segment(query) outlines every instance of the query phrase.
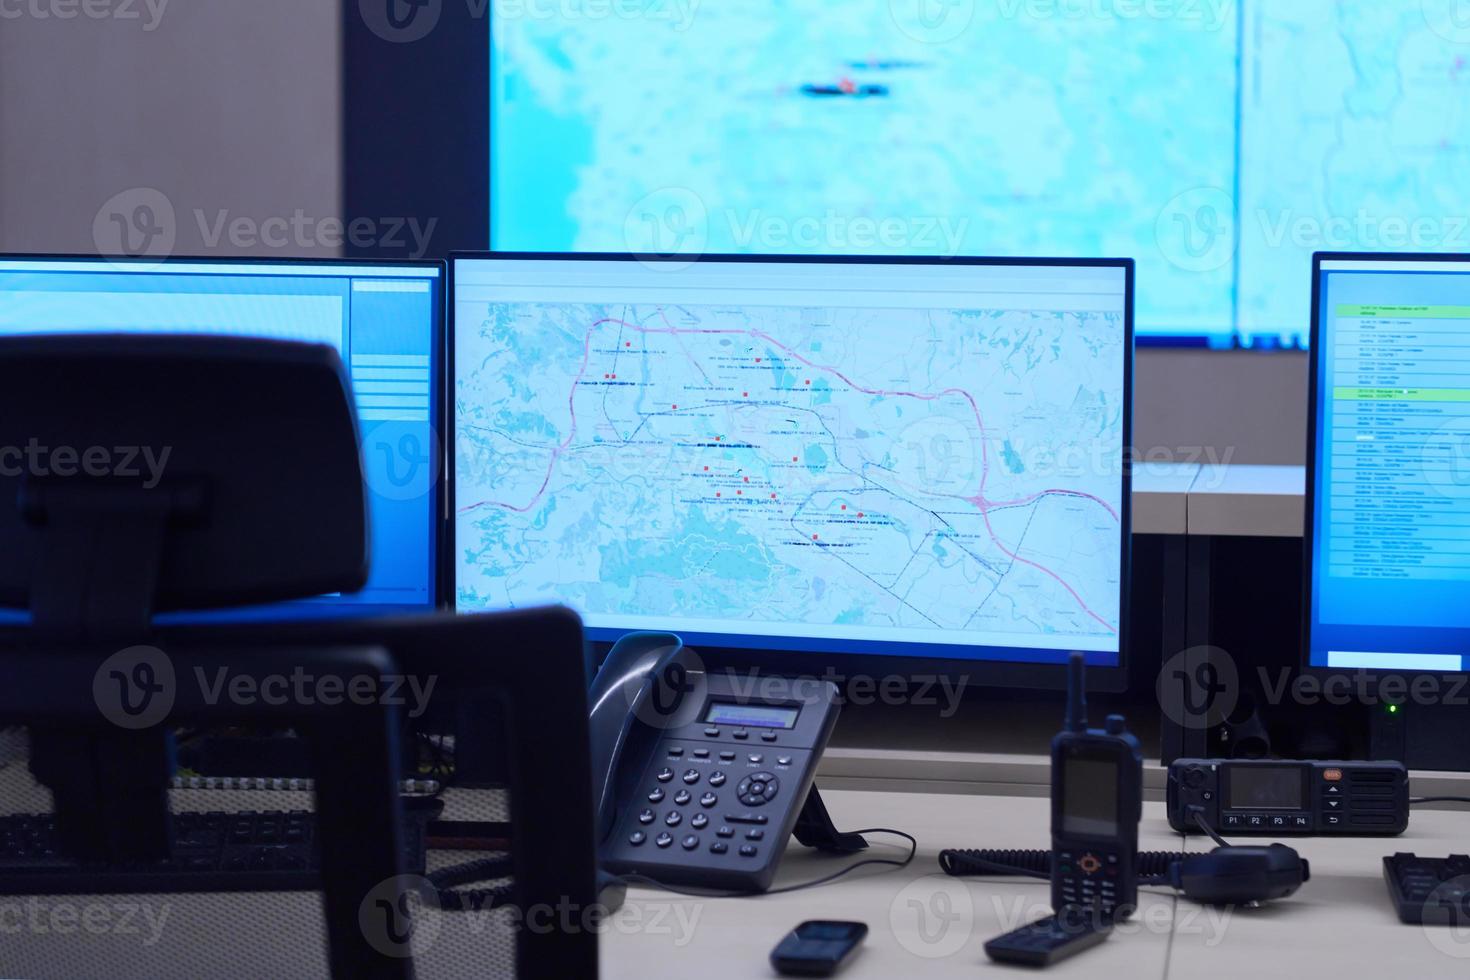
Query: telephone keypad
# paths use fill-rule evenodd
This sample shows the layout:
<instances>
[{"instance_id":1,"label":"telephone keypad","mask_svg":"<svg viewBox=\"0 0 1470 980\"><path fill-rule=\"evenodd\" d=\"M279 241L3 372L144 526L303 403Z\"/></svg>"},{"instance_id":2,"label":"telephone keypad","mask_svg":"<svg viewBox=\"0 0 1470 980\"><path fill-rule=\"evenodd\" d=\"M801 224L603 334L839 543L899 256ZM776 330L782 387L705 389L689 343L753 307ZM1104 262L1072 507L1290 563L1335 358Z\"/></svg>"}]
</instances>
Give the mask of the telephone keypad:
<instances>
[{"instance_id":1,"label":"telephone keypad","mask_svg":"<svg viewBox=\"0 0 1470 980\"><path fill-rule=\"evenodd\" d=\"M709 824L709 819L704 813L696 813L691 819L690 824L693 829L700 830L705 828Z\"/></svg>"},{"instance_id":2,"label":"telephone keypad","mask_svg":"<svg viewBox=\"0 0 1470 980\"><path fill-rule=\"evenodd\" d=\"M686 850L693 850L699 847L700 841L699 835L689 834L682 839L681 846Z\"/></svg>"},{"instance_id":3,"label":"telephone keypad","mask_svg":"<svg viewBox=\"0 0 1470 980\"><path fill-rule=\"evenodd\" d=\"M637 847L646 841L647 837L643 831L639 830L632 833L629 838L629 843Z\"/></svg>"},{"instance_id":4,"label":"telephone keypad","mask_svg":"<svg viewBox=\"0 0 1470 980\"><path fill-rule=\"evenodd\" d=\"M655 787L647 796L648 801L655 804L662 802L665 797L665 791L660 787Z\"/></svg>"},{"instance_id":5,"label":"telephone keypad","mask_svg":"<svg viewBox=\"0 0 1470 980\"><path fill-rule=\"evenodd\" d=\"M676 805L683 806L688 804L692 797L688 790L681 790L674 796L674 802Z\"/></svg>"},{"instance_id":6,"label":"telephone keypad","mask_svg":"<svg viewBox=\"0 0 1470 980\"><path fill-rule=\"evenodd\" d=\"M673 771L666 767L663 768L657 773L655 778L660 782L667 782L671 781L674 775Z\"/></svg>"},{"instance_id":7,"label":"telephone keypad","mask_svg":"<svg viewBox=\"0 0 1470 980\"><path fill-rule=\"evenodd\" d=\"M701 774L697 769L689 769L684 773L682 778L684 783L691 785L698 782Z\"/></svg>"},{"instance_id":8,"label":"telephone keypad","mask_svg":"<svg viewBox=\"0 0 1470 980\"><path fill-rule=\"evenodd\" d=\"M708 781L711 786L718 788L726 782L727 777L723 771L717 770L711 773Z\"/></svg>"},{"instance_id":9,"label":"telephone keypad","mask_svg":"<svg viewBox=\"0 0 1470 980\"><path fill-rule=\"evenodd\" d=\"M638 818L639 822L646 825L653 822L656 817L655 812L651 809L646 808L639 813Z\"/></svg>"},{"instance_id":10,"label":"telephone keypad","mask_svg":"<svg viewBox=\"0 0 1470 980\"><path fill-rule=\"evenodd\" d=\"M671 827L678 826L682 820L682 815L676 810L669 812L665 818L666 825Z\"/></svg>"},{"instance_id":11,"label":"telephone keypad","mask_svg":"<svg viewBox=\"0 0 1470 980\"><path fill-rule=\"evenodd\" d=\"M655 840L655 844L660 848L667 848L673 843L673 836L667 832L661 832Z\"/></svg>"},{"instance_id":12,"label":"telephone keypad","mask_svg":"<svg viewBox=\"0 0 1470 980\"><path fill-rule=\"evenodd\" d=\"M717 795L711 792L706 792L701 797L699 802L702 807L711 808L717 804L718 800Z\"/></svg>"}]
</instances>

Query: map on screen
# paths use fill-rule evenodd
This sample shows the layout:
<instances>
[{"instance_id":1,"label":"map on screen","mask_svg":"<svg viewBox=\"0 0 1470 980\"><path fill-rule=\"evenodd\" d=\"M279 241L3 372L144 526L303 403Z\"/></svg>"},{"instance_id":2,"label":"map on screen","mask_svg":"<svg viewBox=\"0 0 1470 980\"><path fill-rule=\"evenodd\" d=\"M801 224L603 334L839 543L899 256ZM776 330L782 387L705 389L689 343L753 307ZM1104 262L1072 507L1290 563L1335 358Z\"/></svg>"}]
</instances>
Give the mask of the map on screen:
<instances>
[{"instance_id":1,"label":"map on screen","mask_svg":"<svg viewBox=\"0 0 1470 980\"><path fill-rule=\"evenodd\" d=\"M458 605L463 611L566 602L595 627L777 635L995 648L1118 650L1125 320L1119 277L1111 296L1069 311L1005 300L944 306L916 292L908 307L763 303L759 287L743 302L553 302L460 295L456 302L456 528ZM765 282L752 268L745 281Z\"/></svg>"},{"instance_id":2,"label":"map on screen","mask_svg":"<svg viewBox=\"0 0 1470 980\"><path fill-rule=\"evenodd\" d=\"M1103 0L771 0L758 6L734 0L641 0L609 6L492 4L492 246L515 250L852 254L1132 256L1139 262L1139 332L1304 342L1308 327L1310 255L1320 248L1470 252L1470 183L1460 179L1470 141L1470 19L1457 15L1458 0L1170 0L1132 4Z\"/></svg>"}]
</instances>

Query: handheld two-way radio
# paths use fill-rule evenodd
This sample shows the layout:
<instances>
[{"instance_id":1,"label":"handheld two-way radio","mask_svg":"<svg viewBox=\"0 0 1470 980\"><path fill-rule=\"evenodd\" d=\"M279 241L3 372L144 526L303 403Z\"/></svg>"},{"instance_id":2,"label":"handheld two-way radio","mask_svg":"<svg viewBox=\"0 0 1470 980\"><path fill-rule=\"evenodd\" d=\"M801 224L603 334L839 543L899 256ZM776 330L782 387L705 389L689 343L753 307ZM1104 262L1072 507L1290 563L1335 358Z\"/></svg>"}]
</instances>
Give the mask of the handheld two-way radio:
<instances>
[{"instance_id":1,"label":"handheld two-way radio","mask_svg":"<svg viewBox=\"0 0 1470 980\"><path fill-rule=\"evenodd\" d=\"M1069 664L1066 728L1052 740L1052 844L1051 885L1053 910L1082 909L1105 919L1127 919L1137 906L1138 836L1142 810L1142 754L1139 740L1128 731L1123 715L1109 715L1102 730L1087 728L1083 655L1074 652Z\"/></svg>"}]
</instances>

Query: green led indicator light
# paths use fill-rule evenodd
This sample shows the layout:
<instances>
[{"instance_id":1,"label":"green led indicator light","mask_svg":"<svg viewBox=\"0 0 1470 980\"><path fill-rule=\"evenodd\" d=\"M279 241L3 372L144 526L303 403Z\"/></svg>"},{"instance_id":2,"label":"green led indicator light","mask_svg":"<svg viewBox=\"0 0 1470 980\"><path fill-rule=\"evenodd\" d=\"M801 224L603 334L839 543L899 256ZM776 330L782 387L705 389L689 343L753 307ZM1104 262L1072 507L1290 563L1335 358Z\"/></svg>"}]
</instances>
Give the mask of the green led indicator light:
<instances>
[{"instance_id":1,"label":"green led indicator light","mask_svg":"<svg viewBox=\"0 0 1470 980\"><path fill-rule=\"evenodd\" d=\"M1390 714L1395 714L1399 712L1400 706L1395 704L1391 704L1387 706L1387 712Z\"/></svg>"}]
</instances>

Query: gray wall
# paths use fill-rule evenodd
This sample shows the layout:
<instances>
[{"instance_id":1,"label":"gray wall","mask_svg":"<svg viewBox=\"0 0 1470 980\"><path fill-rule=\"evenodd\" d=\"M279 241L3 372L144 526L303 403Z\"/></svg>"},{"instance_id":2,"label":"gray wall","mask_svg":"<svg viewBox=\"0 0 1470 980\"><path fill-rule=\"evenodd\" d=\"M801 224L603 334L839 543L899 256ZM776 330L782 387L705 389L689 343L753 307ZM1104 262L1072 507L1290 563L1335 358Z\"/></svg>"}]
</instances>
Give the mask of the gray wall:
<instances>
[{"instance_id":1,"label":"gray wall","mask_svg":"<svg viewBox=\"0 0 1470 980\"><path fill-rule=\"evenodd\" d=\"M0 250L65 252L116 251L122 220L137 233L162 226L167 209L174 211L174 253L287 254L337 252L331 226L319 223L341 213L339 3L322 0L172 0L155 21L144 0L137 2L139 20L39 19L30 15L0 21ZM1304 455L1306 361L1303 355L1144 350L1138 357L1136 444L1145 455L1255 463L1299 463ZM212 241L223 215L223 233Z\"/></svg>"},{"instance_id":2,"label":"gray wall","mask_svg":"<svg viewBox=\"0 0 1470 980\"><path fill-rule=\"evenodd\" d=\"M95 252L94 222L105 204L100 236L121 234L110 213L157 228L163 201L174 208L177 254L204 252L222 212L245 234L222 234L214 251L230 254L281 253L248 233L273 218L294 221L297 210L314 221L341 213L339 4L328 0L141 0L130 6L107 0L109 11L138 14L138 19L37 16L27 11L0 19L0 250ZM290 251L336 251L316 240L320 235L287 230ZM152 206L155 223L136 209Z\"/></svg>"},{"instance_id":3,"label":"gray wall","mask_svg":"<svg viewBox=\"0 0 1470 980\"><path fill-rule=\"evenodd\" d=\"M1141 453L1170 453L1175 458L1215 462L1288 465L1301 465L1305 459L1306 443L1308 358L1302 352L1204 351L1146 349L1139 352L1136 365L1135 444Z\"/></svg>"}]
</instances>

